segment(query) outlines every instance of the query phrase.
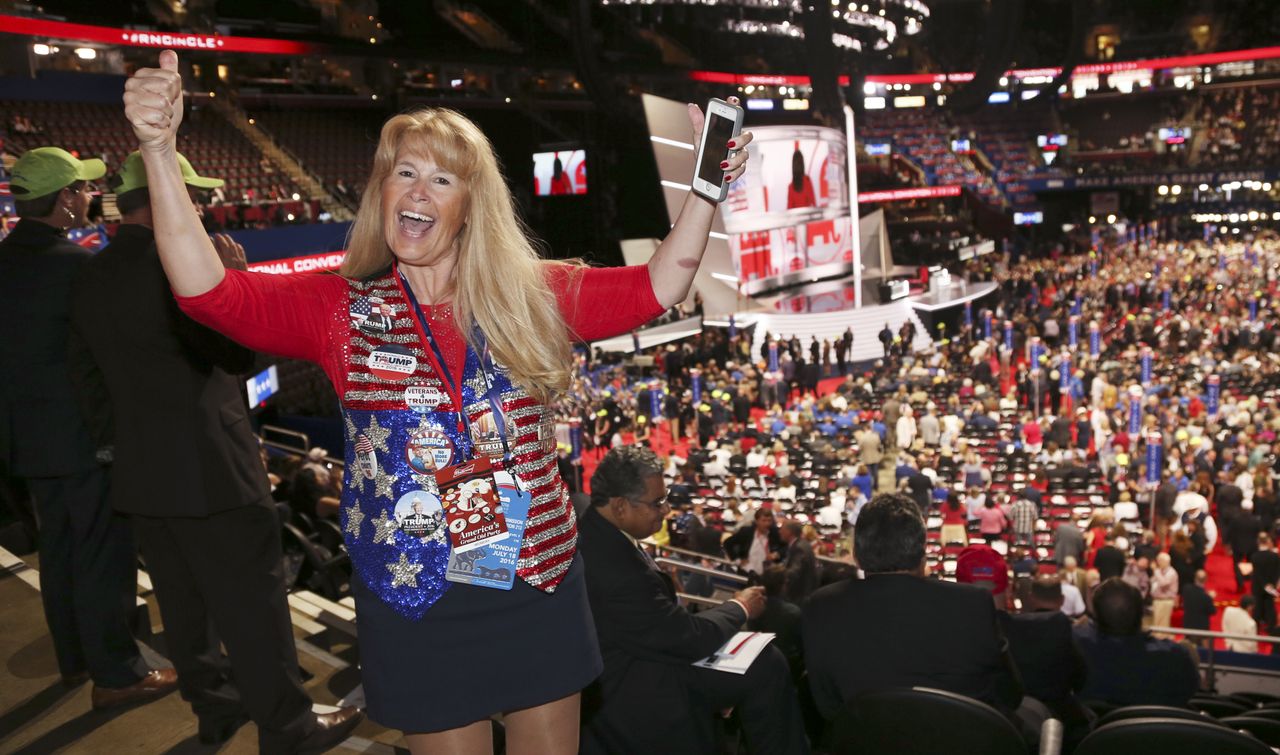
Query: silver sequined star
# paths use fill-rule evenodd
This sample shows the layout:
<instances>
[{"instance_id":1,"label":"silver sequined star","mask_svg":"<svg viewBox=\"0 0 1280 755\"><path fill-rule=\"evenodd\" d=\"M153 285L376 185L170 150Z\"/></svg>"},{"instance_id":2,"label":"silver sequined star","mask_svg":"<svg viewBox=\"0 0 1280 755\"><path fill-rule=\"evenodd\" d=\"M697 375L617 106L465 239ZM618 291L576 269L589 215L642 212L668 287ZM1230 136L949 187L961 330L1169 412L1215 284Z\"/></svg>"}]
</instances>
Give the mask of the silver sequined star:
<instances>
[{"instance_id":1,"label":"silver sequined star","mask_svg":"<svg viewBox=\"0 0 1280 755\"><path fill-rule=\"evenodd\" d=\"M365 495L368 479L358 469L348 468L345 473L350 481L350 485L357 488L360 495Z\"/></svg>"},{"instance_id":2,"label":"silver sequined star","mask_svg":"<svg viewBox=\"0 0 1280 755\"><path fill-rule=\"evenodd\" d=\"M415 483L429 492L434 494L438 492L437 481L433 475L420 474L415 472L411 476Z\"/></svg>"},{"instance_id":3,"label":"silver sequined star","mask_svg":"<svg viewBox=\"0 0 1280 755\"><path fill-rule=\"evenodd\" d=\"M383 543L392 543L394 539L395 533L399 531L398 523L393 519L388 517L385 509L371 522L375 525L374 542L378 544Z\"/></svg>"},{"instance_id":4,"label":"silver sequined star","mask_svg":"<svg viewBox=\"0 0 1280 755\"><path fill-rule=\"evenodd\" d=\"M387 563L386 568L392 573L391 588L406 586L417 589L417 575L425 567L421 564L410 562L406 553L402 552L399 555L399 561L395 563Z\"/></svg>"},{"instance_id":5,"label":"silver sequined star","mask_svg":"<svg viewBox=\"0 0 1280 755\"><path fill-rule=\"evenodd\" d=\"M374 497L385 497L389 499L393 497L393 485L398 480L396 476L386 472L378 473L374 481L375 488Z\"/></svg>"},{"instance_id":6,"label":"silver sequined star","mask_svg":"<svg viewBox=\"0 0 1280 755\"><path fill-rule=\"evenodd\" d=\"M378 423L376 416L371 418L365 433L369 438L375 449L384 452L390 452L387 444L387 440L391 433L391 429L381 427Z\"/></svg>"},{"instance_id":7,"label":"silver sequined star","mask_svg":"<svg viewBox=\"0 0 1280 755\"><path fill-rule=\"evenodd\" d=\"M346 532L351 534L354 538L358 538L360 534L360 529L365 516L364 512L360 509L358 501L347 511L347 523L345 529Z\"/></svg>"}]
</instances>

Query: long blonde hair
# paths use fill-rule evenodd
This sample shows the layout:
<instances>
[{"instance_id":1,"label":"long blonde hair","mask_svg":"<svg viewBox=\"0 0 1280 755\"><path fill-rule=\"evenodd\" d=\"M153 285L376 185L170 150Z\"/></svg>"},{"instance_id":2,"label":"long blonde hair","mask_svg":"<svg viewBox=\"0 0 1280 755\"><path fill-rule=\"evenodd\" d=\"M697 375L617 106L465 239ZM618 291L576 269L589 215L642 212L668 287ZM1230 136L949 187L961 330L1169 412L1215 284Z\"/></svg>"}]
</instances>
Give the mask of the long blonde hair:
<instances>
[{"instance_id":1,"label":"long blonde hair","mask_svg":"<svg viewBox=\"0 0 1280 755\"><path fill-rule=\"evenodd\" d=\"M469 193L466 222L460 234L454 284L454 317L459 330L475 348L472 323L478 324L496 361L508 370L512 379L545 404L569 387L572 358L569 333L546 278L546 265L551 264L540 259L516 213L510 193L489 140L475 124L456 111L440 108L426 108L394 116L384 124L368 181L348 239L348 250L339 273L350 279L365 278L389 268L394 258L383 233L382 183L393 170L397 150L403 146L418 154L429 155L444 169L462 179Z\"/></svg>"}]
</instances>

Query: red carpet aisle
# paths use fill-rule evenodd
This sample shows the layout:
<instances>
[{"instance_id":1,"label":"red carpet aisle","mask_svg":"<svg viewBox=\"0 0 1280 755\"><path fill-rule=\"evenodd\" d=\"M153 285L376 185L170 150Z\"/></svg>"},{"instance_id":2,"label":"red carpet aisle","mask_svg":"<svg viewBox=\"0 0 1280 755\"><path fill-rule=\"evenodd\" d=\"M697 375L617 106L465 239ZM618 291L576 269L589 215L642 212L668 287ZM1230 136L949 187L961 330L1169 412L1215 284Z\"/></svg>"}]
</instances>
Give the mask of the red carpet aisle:
<instances>
[{"instance_id":1,"label":"red carpet aisle","mask_svg":"<svg viewBox=\"0 0 1280 755\"><path fill-rule=\"evenodd\" d=\"M1218 610L1211 622L1211 629L1221 632L1222 614L1227 606L1239 604L1241 593L1237 592L1231 559L1220 546L1207 556L1205 569L1208 575L1206 588L1214 597ZM1264 653L1271 652L1272 645L1259 642L1259 652ZM1225 643L1219 639L1214 647L1225 650ZM1180 625L1180 612L1174 618ZM1247 580L1244 589L1249 589Z\"/></svg>"}]
</instances>

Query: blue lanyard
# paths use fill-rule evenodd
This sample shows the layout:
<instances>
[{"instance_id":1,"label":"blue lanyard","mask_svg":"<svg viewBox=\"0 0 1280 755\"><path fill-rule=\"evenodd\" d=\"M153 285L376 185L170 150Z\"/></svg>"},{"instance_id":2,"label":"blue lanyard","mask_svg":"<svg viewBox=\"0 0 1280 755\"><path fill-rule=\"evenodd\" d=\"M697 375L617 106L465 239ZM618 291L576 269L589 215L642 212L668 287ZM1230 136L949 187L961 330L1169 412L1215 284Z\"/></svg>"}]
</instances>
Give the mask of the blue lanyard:
<instances>
[{"instance_id":1,"label":"blue lanyard","mask_svg":"<svg viewBox=\"0 0 1280 755\"><path fill-rule=\"evenodd\" d=\"M468 441L474 457L474 440L471 436L470 421L462 404L462 393L460 385L453 379L443 353L412 289L404 274L397 269L403 290L414 314L433 353L442 376L447 382L452 393L451 399L456 401L459 418L467 433ZM482 352L476 357L485 381L485 396L490 405L491 411L504 451L504 463L510 461L511 453L507 438L505 417L499 402L494 396L493 382L490 377L491 358L482 332L476 324L474 331L476 342L481 345ZM468 352L472 351L470 344L466 344Z\"/></svg>"}]
</instances>

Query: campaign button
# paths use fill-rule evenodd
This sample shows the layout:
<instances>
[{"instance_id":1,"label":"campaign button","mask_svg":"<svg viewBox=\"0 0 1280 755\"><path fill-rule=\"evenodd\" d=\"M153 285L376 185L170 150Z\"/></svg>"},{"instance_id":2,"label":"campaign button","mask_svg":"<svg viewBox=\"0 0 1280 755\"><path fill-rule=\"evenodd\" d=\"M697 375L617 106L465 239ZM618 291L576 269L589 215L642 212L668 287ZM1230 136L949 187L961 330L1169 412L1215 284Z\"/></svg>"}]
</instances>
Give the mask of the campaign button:
<instances>
[{"instance_id":1,"label":"campaign button","mask_svg":"<svg viewBox=\"0 0 1280 755\"><path fill-rule=\"evenodd\" d=\"M377 460L373 445L368 436L363 433L358 433L355 445L357 467L366 479L372 480L377 476Z\"/></svg>"},{"instance_id":2,"label":"campaign button","mask_svg":"<svg viewBox=\"0 0 1280 755\"><path fill-rule=\"evenodd\" d=\"M411 429L406 446L406 461L414 471L420 474L433 474L439 469L447 467L452 460L454 448L451 439L441 431L428 426Z\"/></svg>"},{"instance_id":3,"label":"campaign button","mask_svg":"<svg viewBox=\"0 0 1280 755\"><path fill-rule=\"evenodd\" d=\"M418 490L407 493L397 501L394 511L395 519L401 530L407 535L425 540L434 537L443 541L445 520L439 497L428 491Z\"/></svg>"},{"instance_id":4,"label":"campaign button","mask_svg":"<svg viewBox=\"0 0 1280 755\"><path fill-rule=\"evenodd\" d=\"M372 352L368 359L368 369L375 376L385 380L398 381L406 379L414 373L417 367L417 358L405 347L396 345L380 347Z\"/></svg>"},{"instance_id":5,"label":"campaign button","mask_svg":"<svg viewBox=\"0 0 1280 755\"><path fill-rule=\"evenodd\" d=\"M360 297L349 307L349 315L355 327L364 333L371 335L383 335L389 332L393 327L394 307L379 297Z\"/></svg>"},{"instance_id":6,"label":"campaign button","mask_svg":"<svg viewBox=\"0 0 1280 755\"><path fill-rule=\"evenodd\" d=\"M445 395L438 388L431 386L412 385L405 389L405 402L410 409L419 413L426 413L434 409L445 401Z\"/></svg>"}]
</instances>

